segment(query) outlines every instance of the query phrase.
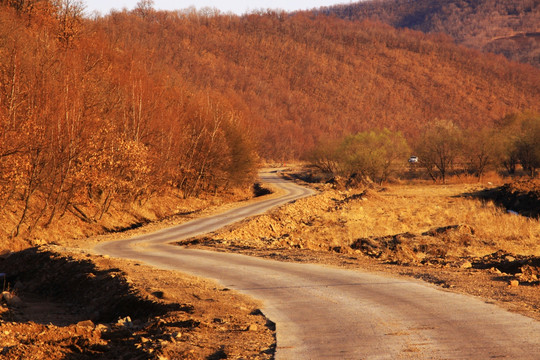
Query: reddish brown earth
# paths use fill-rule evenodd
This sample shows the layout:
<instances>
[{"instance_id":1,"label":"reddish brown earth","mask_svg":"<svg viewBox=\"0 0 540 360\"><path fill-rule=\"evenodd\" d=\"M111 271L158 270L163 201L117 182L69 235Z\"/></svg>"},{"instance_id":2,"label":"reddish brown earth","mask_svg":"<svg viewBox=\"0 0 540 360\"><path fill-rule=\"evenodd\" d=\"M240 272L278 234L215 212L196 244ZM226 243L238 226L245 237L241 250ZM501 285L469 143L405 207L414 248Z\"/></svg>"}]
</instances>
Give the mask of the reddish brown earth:
<instances>
[{"instance_id":1,"label":"reddish brown earth","mask_svg":"<svg viewBox=\"0 0 540 360\"><path fill-rule=\"evenodd\" d=\"M271 359L275 348L274 326L258 310L258 303L227 289L218 287L215 283L172 271L158 270L137 263L87 255L83 252L67 253L65 248L28 249L0 259L0 269L8 275L5 287L21 298L21 304L0 304L0 359L222 359L226 358Z\"/></svg>"}]
</instances>

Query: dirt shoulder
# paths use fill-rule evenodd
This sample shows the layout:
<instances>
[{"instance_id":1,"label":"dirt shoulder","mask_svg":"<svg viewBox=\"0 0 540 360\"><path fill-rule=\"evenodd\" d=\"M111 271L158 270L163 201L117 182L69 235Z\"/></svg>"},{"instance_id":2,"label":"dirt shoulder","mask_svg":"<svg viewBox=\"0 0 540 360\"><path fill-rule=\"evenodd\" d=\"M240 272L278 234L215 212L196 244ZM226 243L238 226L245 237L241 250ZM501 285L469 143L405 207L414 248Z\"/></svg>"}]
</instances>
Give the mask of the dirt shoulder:
<instances>
[{"instance_id":1,"label":"dirt shoulder","mask_svg":"<svg viewBox=\"0 0 540 360\"><path fill-rule=\"evenodd\" d=\"M159 270L134 262L90 255L84 251L74 252L64 248L54 246L28 249L0 260L0 267L7 275L6 282L12 286L10 293L18 296L0 305L0 359L222 359L226 358L269 359L273 357L275 345L275 327L259 310L259 303L213 282L172 271Z\"/></svg>"}]
</instances>

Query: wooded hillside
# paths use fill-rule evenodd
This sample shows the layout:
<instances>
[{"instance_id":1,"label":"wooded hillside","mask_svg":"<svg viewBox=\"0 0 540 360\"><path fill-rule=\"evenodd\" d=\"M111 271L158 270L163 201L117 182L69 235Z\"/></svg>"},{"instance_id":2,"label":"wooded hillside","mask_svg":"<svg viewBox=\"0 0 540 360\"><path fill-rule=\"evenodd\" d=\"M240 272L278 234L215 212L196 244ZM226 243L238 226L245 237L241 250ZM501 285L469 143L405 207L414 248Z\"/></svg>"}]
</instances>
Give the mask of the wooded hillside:
<instances>
[{"instance_id":1,"label":"wooded hillside","mask_svg":"<svg viewBox=\"0 0 540 360\"><path fill-rule=\"evenodd\" d=\"M171 187L187 197L251 184L259 157L276 160L300 158L322 140L376 128L402 132L410 140L416 138L422 125L442 118L466 128L479 128L515 111L540 110L540 70L498 57L455 46L450 39L368 22L351 22L333 17L267 12L236 17L211 11L157 12L142 1L138 8L91 19L83 17L80 3L71 1L5 0L0 2L0 212L8 213L14 225L12 235L35 226L46 226L69 211L85 221L98 221L114 201L126 202L141 201Z\"/></svg>"},{"instance_id":2,"label":"wooded hillside","mask_svg":"<svg viewBox=\"0 0 540 360\"><path fill-rule=\"evenodd\" d=\"M512 60L528 63L540 67L540 2L536 0L436 0L370 0L324 8L318 12L325 14L332 14L342 18L353 20L374 19L399 28L408 28L422 31L428 33L443 33L449 35L459 43L479 50L501 54Z\"/></svg>"},{"instance_id":3,"label":"wooded hillside","mask_svg":"<svg viewBox=\"0 0 540 360\"><path fill-rule=\"evenodd\" d=\"M508 62L501 57L489 56L455 46L449 39L367 22L355 23L327 17L302 14L292 16L282 13L253 14L242 17L220 16L210 13L181 13L153 12L143 17L133 13L116 13L95 23L110 41L126 51L147 54L145 58L156 69L159 63L170 74L174 74L197 89L209 89L220 93L237 109L245 115L258 142L261 156L268 158L294 158L300 156L320 139L377 127L403 131L408 137L415 136L419 125L437 118L445 118L467 127L484 125L511 112L529 108L538 109L540 91L538 70Z\"/></svg>"}]
</instances>

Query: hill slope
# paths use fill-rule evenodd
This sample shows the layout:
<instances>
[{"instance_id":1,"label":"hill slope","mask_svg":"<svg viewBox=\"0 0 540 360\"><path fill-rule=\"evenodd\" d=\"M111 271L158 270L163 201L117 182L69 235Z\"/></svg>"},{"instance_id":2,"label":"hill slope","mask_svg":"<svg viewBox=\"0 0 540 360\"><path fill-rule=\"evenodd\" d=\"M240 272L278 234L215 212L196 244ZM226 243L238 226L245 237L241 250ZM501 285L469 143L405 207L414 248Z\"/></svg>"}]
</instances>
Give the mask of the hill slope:
<instances>
[{"instance_id":1,"label":"hill slope","mask_svg":"<svg viewBox=\"0 0 540 360\"><path fill-rule=\"evenodd\" d=\"M404 27L422 31L428 33L444 33L450 35L459 43L479 50L503 54L510 59L527 63L540 67L540 2L532 0L449 0L445 1L433 0L417 0L412 2L405 0L371 0L352 4L329 7L319 10L325 14L333 14L343 18L359 20L366 19L376 19L396 27Z\"/></svg>"},{"instance_id":2,"label":"hill slope","mask_svg":"<svg viewBox=\"0 0 540 360\"><path fill-rule=\"evenodd\" d=\"M372 128L386 127L402 131L410 137L416 134L420 125L437 118L445 118L466 127L481 127L510 112L526 109L538 109L540 96L540 72L532 68L511 63L500 57L485 55L456 46L449 39L367 22L350 22L328 17L300 14L293 16L281 13L263 13L238 17L179 13L155 12L143 19L131 13L117 13L100 20L97 25L106 33L111 43L119 44L130 51L151 54L147 61L162 64L169 72L177 74L195 88L210 89L224 95L234 107L243 111L259 141L261 154L265 157L298 157L320 139Z\"/></svg>"}]
</instances>

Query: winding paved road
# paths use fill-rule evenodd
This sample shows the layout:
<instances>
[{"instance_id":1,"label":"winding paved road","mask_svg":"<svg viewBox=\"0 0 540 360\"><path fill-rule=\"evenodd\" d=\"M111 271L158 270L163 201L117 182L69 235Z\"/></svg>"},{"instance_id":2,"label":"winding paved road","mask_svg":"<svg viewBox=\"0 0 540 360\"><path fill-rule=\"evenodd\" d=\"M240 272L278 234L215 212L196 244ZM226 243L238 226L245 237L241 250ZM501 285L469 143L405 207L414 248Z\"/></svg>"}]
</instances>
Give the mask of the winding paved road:
<instances>
[{"instance_id":1,"label":"winding paved road","mask_svg":"<svg viewBox=\"0 0 540 360\"><path fill-rule=\"evenodd\" d=\"M511 313L476 298L447 292L417 281L399 280L384 276L309 264L284 263L239 255L181 248L167 243L215 230L220 227L267 210L278 205L312 194L311 191L279 178L274 174L263 175L264 182L271 182L285 190L283 197L263 201L207 218L195 220L176 227L126 240L103 243L95 248L98 253L139 260L160 268L174 269L218 280L225 286L264 300L264 312L277 326L277 359L530 359L540 360L540 322L517 314Z\"/></svg>"}]
</instances>

